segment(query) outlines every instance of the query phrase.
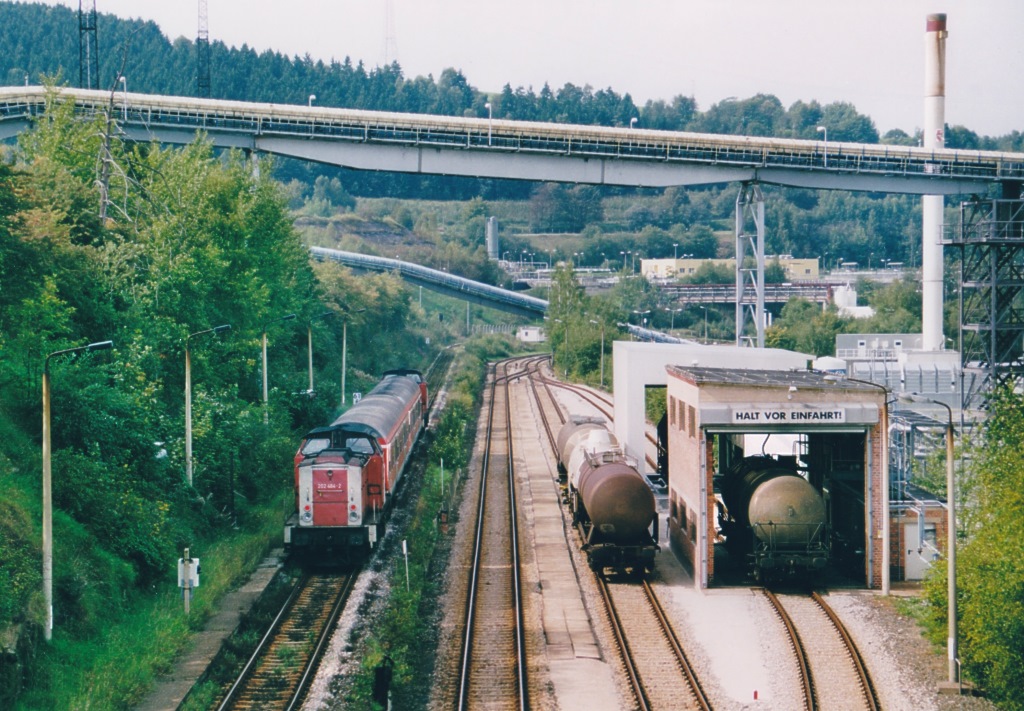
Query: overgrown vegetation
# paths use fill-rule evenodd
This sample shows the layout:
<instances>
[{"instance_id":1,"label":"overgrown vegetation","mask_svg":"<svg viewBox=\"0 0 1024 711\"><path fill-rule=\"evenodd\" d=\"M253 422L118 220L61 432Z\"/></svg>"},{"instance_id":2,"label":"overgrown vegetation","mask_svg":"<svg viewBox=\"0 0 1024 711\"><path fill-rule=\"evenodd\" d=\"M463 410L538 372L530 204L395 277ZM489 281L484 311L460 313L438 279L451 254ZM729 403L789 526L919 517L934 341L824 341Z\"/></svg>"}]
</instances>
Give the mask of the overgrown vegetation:
<instances>
[{"instance_id":1,"label":"overgrown vegetation","mask_svg":"<svg viewBox=\"0 0 1024 711\"><path fill-rule=\"evenodd\" d=\"M970 447L965 458L970 467L958 474L959 494L957 575L959 631L959 653L965 676L978 684L1006 709L1024 709L1024 700L1019 692L1024 688L1024 544L1021 537L1024 503L1024 396L1008 388L994 393L989 403L990 411L979 440ZM926 586L932 635L935 640L945 640L947 625L947 571L945 558L932 567Z\"/></svg>"},{"instance_id":2,"label":"overgrown vegetation","mask_svg":"<svg viewBox=\"0 0 1024 711\"><path fill-rule=\"evenodd\" d=\"M408 561L397 555L389 569L389 599L383 616L374 622L369 637L364 640L361 660L362 672L355 681L345 703L351 707L381 709L372 700L375 671L387 655L393 662L392 694L396 708L413 708L423 705L419 695L430 686L429 679L416 676L426 673L424 656L432 656L436 639L437 608L432 604L441 592L442 574L447 562L437 560L436 549L448 530L442 527L440 513L444 510L453 525L457 525L457 509L476 430L475 424L488 362L506 357L513 351L512 341L494 336L470 340L458 358L442 418L432 438L428 459L414 513L404 535L408 541ZM442 492L442 460L444 488Z\"/></svg>"},{"instance_id":3,"label":"overgrown vegetation","mask_svg":"<svg viewBox=\"0 0 1024 711\"><path fill-rule=\"evenodd\" d=\"M312 264L294 229L278 182L253 175L241 154L216 155L201 141L179 150L121 143L103 119L82 123L67 105L52 102L47 113L0 165L0 472L0 602L7 638L18 653L0 658L4 706L29 708L120 707L131 704L180 645L185 629L177 604L163 618L152 601L174 598L174 563L186 546L203 556L205 580L191 623L278 537L284 508L279 496L290 489L290 461L299 431L333 418L341 400L338 386L343 330L348 337L348 394L368 388L387 367L421 366L460 329L457 322L433 320L392 274L357 278L336 264ZM51 377L54 534L54 641L40 644L45 617L40 566L40 381L45 362ZM193 479L186 481L184 405L186 343L191 361ZM114 341L114 350L53 355L104 339ZM269 401L263 404L261 342L266 333ZM131 660L131 668L115 667L115 653ZM162 648L145 654L140 648L156 639ZM308 373L308 349L313 348L313 373Z\"/></svg>"}]
</instances>

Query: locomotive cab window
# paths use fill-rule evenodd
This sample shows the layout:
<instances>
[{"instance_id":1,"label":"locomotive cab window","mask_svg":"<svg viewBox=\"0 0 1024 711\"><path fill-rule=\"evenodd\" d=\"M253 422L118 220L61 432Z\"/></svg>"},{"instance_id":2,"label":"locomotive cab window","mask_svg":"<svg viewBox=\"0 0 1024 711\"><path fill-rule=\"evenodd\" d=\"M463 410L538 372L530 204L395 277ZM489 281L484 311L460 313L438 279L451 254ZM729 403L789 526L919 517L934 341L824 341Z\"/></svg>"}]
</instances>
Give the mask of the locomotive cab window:
<instances>
[{"instance_id":1,"label":"locomotive cab window","mask_svg":"<svg viewBox=\"0 0 1024 711\"><path fill-rule=\"evenodd\" d=\"M306 457L314 456L330 446L331 441L328 436L309 438L304 444L301 450L301 454Z\"/></svg>"},{"instance_id":2,"label":"locomotive cab window","mask_svg":"<svg viewBox=\"0 0 1024 711\"><path fill-rule=\"evenodd\" d=\"M370 455L374 453L374 447L372 438L364 435L344 432L335 432L333 447L341 449L347 449L353 453Z\"/></svg>"}]
</instances>

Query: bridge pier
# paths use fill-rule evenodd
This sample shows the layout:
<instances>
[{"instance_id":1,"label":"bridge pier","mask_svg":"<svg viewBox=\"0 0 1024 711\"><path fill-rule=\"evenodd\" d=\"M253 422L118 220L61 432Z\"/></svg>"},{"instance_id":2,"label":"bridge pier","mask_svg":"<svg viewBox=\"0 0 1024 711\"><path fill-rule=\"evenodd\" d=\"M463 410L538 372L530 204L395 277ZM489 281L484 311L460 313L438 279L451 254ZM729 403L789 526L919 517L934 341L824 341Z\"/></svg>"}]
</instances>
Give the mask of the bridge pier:
<instances>
[{"instance_id":1,"label":"bridge pier","mask_svg":"<svg viewBox=\"0 0 1024 711\"><path fill-rule=\"evenodd\" d=\"M736 345L749 344L763 349L765 340L764 276L765 262L765 230L764 199L758 182L743 182L736 201L735 230L736 258ZM756 343L752 337L744 337L745 320L748 312L753 320L756 330ZM746 264L747 249L756 262L753 266ZM745 303L745 292L753 295L753 303ZM752 226L753 232L747 231Z\"/></svg>"}]
</instances>

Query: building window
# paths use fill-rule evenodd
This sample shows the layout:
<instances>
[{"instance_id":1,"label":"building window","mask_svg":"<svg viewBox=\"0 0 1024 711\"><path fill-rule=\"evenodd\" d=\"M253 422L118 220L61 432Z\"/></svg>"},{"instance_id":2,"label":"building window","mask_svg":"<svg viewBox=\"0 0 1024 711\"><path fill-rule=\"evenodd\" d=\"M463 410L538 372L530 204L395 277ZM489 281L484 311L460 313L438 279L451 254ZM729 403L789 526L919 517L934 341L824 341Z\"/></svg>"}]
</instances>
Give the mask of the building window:
<instances>
[{"instance_id":1,"label":"building window","mask_svg":"<svg viewBox=\"0 0 1024 711\"><path fill-rule=\"evenodd\" d=\"M676 420L676 416L675 403L676 401L674 397L669 397L669 407L670 425L675 425Z\"/></svg>"},{"instance_id":2,"label":"building window","mask_svg":"<svg viewBox=\"0 0 1024 711\"><path fill-rule=\"evenodd\" d=\"M688 406L688 433L691 438L693 438L696 436L695 431L695 418L696 420L695 408L692 406Z\"/></svg>"}]
</instances>

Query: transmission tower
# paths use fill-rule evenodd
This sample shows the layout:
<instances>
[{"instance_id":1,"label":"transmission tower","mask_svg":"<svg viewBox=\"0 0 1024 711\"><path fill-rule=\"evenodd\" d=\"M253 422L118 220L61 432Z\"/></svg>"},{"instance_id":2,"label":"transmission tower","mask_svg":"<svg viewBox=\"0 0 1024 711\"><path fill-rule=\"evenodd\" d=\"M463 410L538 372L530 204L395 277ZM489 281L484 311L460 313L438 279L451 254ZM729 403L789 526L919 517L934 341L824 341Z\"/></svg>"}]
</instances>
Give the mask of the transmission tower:
<instances>
[{"instance_id":1,"label":"transmission tower","mask_svg":"<svg viewBox=\"0 0 1024 711\"><path fill-rule=\"evenodd\" d=\"M207 0L199 0L199 24L196 42L197 68L197 95L201 98L210 98L211 92L210 53L208 23Z\"/></svg>"},{"instance_id":2,"label":"transmission tower","mask_svg":"<svg viewBox=\"0 0 1024 711\"><path fill-rule=\"evenodd\" d=\"M396 32L395 28L393 0L386 0L385 13L385 35L384 58L383 65L386 67L398 60L398 53Z\"/></svg>"},{"instance_id":3,"label":"transmission tower","mask_svg":"<svg viewBox=\"0 0 1024 711\"><path fill-rule=\"evenodd\" d=\"M89 89L99 88L98 54L97 43L97 16L95 0L79 0L79 22L80 60L79 67L80 75L79 80L80 88Z\"/></svg>"}]
</instances>

